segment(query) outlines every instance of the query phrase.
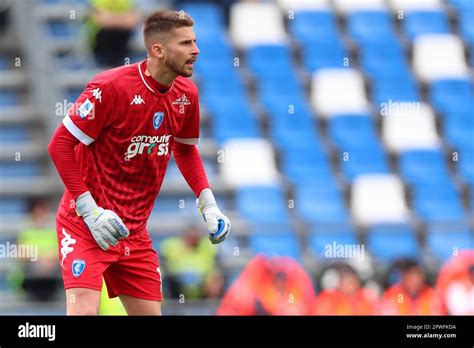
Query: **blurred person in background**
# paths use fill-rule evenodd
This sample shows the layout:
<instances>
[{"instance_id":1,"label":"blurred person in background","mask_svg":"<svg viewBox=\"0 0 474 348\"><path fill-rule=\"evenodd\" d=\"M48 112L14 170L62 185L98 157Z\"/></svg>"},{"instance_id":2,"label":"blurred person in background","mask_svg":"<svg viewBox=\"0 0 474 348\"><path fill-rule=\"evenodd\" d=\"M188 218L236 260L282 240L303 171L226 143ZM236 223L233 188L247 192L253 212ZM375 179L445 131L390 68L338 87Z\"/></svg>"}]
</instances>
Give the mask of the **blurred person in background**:
<instances>
[{"instance_id":1,"label":"blurred person in background","mask_svg":"<svg viewBox=\"0 0 474 348\"><path fill-rule=\"evenodd\" d=\"M340 264L335 266L338 276L338 282L336 287L332 289L323 290L314 300L310 314L319 315L373 315L378 314L378 297L376 293L369 289L362 287L361 281L356 271L350 266L346 264Z\"/></svg>"},{"instance_id":2,"label":"blurred person in background","mask_svg":"<svg viewBox=\"0 0 474 348\"><path fill-rule=\"evenodd\" d=\"M134 29L141 20L142 14L134 8L134 0L90 0L91 10L89 17L86 22L85 27L87 34L87 39L98 66L103 67L116 67L124 64L124 59L130 56L129 42Z\"/></svg>"},{"instance_id":3,"label":"blurred person in background","mask_svg":"<svg viewBox=\"0 0 474 348\"><path fill-rule=\"evenodd\" d=\"M420 265L414 260L409 259L405 259L397 262L395 266L400 273L400 278L399 282L387 289L384 294L382 300L382 314L387 315L441 315L443 312L441 301L436 291L427 284L424 271Z\"/></svg>"},{"instance_id":4,"label":"blurred person in background","mask_svg":"<svg viewBox=\"0 0 474 348\"><path fill-rule=\"evenodd\" d=\"M226 293L217 310L216 315L308 315L310 306L314 298L314 291L310 277L300 265L290 257L280 256L271 258L263 255L257 255L248 264Z\"/></svg>"},{"instance_id":5,"label":"blurred person in background","mask_svg":"<svg viewBox=\"0 0 474 348\"><path fill-rule=\"evenodd\" d=\"M29 218L24 229L19 232L17 239L17 245L31 250L35 250L37 254L35 258L25 257L19 259L19 264L11 270L9 277L10 284L19 291L23 291L28 299L38 301L49 301L54 299L62 286L61 280L58 276L59 272L59 268L57 264L57 254L58 250L57 237L54 225L54 220L48 200L40 198L38 199L32 199L29 204Z\"/></svg>"},{"instance_id":6,"label":"blurred person in background","mask_svg":"<svg viewBox=\"0 0 474 348\"><path fill-rule=\"evenodd\" d=\"M168 277L168 289L172 297L176 298L183 294L188 299L195 299L207 297L219 297L222 292L224 284L222 277L222 273L216 270L216 263L217 249L209 241L207 237L203 236L198 226L191 225L185 230L183 235L179 236L166 238L162 243L160 248L163 261L164 274Z\"/></svg>"},{"instance_id":7,"label":"blurred person in background","mask_svg":"<svg viewBox=\"0 0 474 348\"><path fill-rule=\"evenodd\" d=\"M442 299L443 304L447 314L454 315L474 315L474 250L461 250L458 255L452 257L441 269L439 273L436 288Z\"/></svg>"}]
</instances>

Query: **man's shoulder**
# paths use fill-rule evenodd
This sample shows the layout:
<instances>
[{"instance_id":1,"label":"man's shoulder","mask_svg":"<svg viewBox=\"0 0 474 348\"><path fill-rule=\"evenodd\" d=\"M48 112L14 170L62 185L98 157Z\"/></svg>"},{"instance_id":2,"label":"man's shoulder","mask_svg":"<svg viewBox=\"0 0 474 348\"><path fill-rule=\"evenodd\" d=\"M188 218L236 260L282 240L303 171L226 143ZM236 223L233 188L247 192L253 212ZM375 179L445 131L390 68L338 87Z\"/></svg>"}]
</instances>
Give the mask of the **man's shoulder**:
<instances>
[{"instance_id":1,"label":"man's shoulder","mask_svg":"<svg viewBox=\"0 0 474 348\"><path fill-rule=\"evenodd\" d=\"M175 81L175 87L181 91L193 96L197 95L198 93L198 88L194 81L188 78L180 76L178 76Z\"/></svg>"},{"instance_id":2,"label":"man's shoulder","mask_svg":"<svg viewBox=\"0 0 474 348\"><path fill-rule=\"evenodd\" d=\"M136 77L133 75L138 74L138 63L134 64L126 65L104 71L94 76L94 77L91 81L91 83L99 84L103 86L113 85L114 86L120 85L124 82L127 83L124 78L129 77Z\"/></svg>"}]
</instances>

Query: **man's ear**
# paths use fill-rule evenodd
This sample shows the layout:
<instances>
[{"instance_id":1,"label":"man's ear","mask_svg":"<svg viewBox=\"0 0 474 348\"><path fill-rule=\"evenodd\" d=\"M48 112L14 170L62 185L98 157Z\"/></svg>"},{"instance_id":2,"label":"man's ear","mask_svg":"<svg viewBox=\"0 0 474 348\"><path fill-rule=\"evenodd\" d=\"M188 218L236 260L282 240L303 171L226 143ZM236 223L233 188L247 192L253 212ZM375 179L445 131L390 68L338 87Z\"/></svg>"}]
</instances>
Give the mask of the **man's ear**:
<instances>
[{"instance_id":1,"label":"man's ear","mask_svg":"<svg viewBox=\"0 0 474 348\"><path fill-rule=\"evenodd\" d=\"M159 58L163 58L164 56L164 47L162 44L156 43L151 46L150 50L153 56Z\"/></svg>"}]
</instances>

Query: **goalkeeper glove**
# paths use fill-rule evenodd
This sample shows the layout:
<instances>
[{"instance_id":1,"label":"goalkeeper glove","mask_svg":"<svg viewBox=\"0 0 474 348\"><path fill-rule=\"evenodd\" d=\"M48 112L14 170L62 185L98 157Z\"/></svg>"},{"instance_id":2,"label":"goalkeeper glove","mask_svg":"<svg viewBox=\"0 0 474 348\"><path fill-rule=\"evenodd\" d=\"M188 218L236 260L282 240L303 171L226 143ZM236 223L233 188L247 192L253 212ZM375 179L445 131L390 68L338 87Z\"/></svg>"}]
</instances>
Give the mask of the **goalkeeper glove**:
<instances>
[{"instance_id":1,"label":"goalkeeper glove","mask_svg":"<svg viewBox=\"0 0 474 348\"><path fill-rule=\"evenodd\" d=\"M217 205L216 201L212 192L208 187L200 193L199 197L196 201L196 204L200 211L206 223L210 241L214 244L220 243L226 239L229 233L231 228L231 224L229 220L226 216L222 214Z\"/></svg>"},{"instance_id":2,"label":"goalkeeper glove","mask_svg":"<svg viewBox=\"0 0 474 348\"><path fill-rule=\"evenodd\" d=\"M104 251L108 249L110 245L115 246L117 245L120 239L128 237L130 233L128 229L118 215L112 211L98 207L90 192L87 192L77 197L76 202L76 213L83 218L92 235L95 240Z\"/></svg>"}]
</instances>

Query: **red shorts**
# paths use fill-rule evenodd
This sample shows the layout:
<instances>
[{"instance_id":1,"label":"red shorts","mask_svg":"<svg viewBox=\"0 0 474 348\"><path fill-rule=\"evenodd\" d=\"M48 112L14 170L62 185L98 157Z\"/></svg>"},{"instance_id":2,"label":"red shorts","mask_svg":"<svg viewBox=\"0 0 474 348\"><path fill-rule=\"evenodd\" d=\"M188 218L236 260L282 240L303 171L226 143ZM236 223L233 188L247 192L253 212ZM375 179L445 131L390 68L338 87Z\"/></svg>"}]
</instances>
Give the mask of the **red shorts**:
<instances>
[{"instance_id":1,"label":"red shorts","mask_svg":"<svg viewBox=\"0 0 474 348\"><path fill-rule=\"evenodd\" d=\"M131 234L128 238L120 240L117 246L110 246L107 251L103 251L96 242L81 218L71 216L67 219L59 216L56 221L58 236L59 262L60 261L65 289L74 288L87 288L101 291L104 277L110 299L123 294L146 300L162 301L161 276L157 252L152 248L152 243L146 230L137 234Z\"/></svg>"}]
</instances>

